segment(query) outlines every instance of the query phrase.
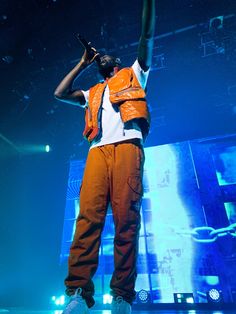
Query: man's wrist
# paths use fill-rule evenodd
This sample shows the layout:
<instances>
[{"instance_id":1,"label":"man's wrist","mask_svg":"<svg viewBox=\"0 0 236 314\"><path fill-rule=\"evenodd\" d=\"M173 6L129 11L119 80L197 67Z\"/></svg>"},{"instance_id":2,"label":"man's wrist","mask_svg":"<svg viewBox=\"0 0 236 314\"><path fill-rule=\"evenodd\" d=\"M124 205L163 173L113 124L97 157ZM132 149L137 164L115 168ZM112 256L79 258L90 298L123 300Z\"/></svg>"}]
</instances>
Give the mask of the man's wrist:
<instances>
[{"instance_id":1,"label":"man's wrist","mask_svg":"<svg viewBox=\"0 0 236 314\"><path fill-rule=\"evenodd\" d=\"M88 64L90 63L86 62L82 57L78 64L78 66L82 69L84 69L90 65Z\"/></svg>"}]
</instances>

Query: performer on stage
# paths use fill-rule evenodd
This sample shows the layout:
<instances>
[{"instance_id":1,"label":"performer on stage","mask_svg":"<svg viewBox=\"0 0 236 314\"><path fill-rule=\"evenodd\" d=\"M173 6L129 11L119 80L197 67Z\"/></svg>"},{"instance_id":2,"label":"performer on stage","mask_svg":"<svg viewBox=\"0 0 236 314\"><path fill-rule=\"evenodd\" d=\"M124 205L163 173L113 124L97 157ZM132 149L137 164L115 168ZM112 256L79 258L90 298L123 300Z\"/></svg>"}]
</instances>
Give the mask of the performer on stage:
<instances>
[{"instance_id":1,"label":"performer on stage","mask_svg":"<svg viewBox=\"0 0 236 314\"><path fill-rule=\"evenodd\" d=\"M144 158L143 141L147 136L149 128L149 113L145 98L145 89L151 64L155 19L155 0L143 0L142 30L139 42L137 59L131 67L122 69L120 59L109 55L100 56L96 49L87 47L80 61L66 76L55 90L55 97L61 101L76 105L85 109L86 113L84 135L90 143L90 148L87 159L80 194L80 211L77 221L73 242L70 250L68 275L65 281L67 295L71 296L70 301L63 312L65 314L73 313L84 314L94 305L94 285L92 279L98 267L98 259L101 235L104 225L108 204L111 203L115 226L114 249L114 271L110 282L111 294L113 295L112 314L126 314L131 313L131 306L135 297L136 263L138 252L138 246L140 223L140 207L143 190L142 182ZM99 71L105 82L96 84L87 91L71 89L74 81L93 61L97 63Z\"/></svg>"}]
</instances>

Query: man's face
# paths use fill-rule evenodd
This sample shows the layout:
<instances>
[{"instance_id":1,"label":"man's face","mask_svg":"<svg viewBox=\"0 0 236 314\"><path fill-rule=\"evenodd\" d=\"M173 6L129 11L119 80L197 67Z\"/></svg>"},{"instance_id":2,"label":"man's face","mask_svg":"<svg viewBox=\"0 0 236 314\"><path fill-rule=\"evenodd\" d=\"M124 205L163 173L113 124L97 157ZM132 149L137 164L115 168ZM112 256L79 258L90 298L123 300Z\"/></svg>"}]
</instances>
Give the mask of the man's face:
<instances>
[{"instance_id":1,"label":"man's face","mask_svg":"<svg viewBox=\"0 0 236 314\"><path fill-rule=\"evenodd\" d=\"M98 63L99 72L104 78L108 78L113 76L114 74L114 68L119 67L120 63L121 65L120 59L116 58L112 56L106 55L102 56L100 59L99 65Z\"/></svg>"}]
</instances>

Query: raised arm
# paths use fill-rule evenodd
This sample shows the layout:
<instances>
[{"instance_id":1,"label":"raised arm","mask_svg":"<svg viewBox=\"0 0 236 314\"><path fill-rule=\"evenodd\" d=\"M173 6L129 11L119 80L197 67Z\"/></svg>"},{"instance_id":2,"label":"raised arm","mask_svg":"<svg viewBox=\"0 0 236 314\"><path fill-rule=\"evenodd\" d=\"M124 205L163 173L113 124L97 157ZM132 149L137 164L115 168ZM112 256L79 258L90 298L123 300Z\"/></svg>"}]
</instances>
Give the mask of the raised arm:
<instances>
[{"instance_id":1,"label":"raised arm","mask_svg":"<svg viewBox=\"0 0 236 314\"><path fill-rule=\"evenodd\" d=\"M85 104L85 99L83 94L81 90L72 90L72 86L75 79L80 75L83 70L93 63L96 58L98 54L94 48L94 56L90 57L86 51L85 51L81 59L77 65L68 73L60 83L56 89L54 93L55 98L61 101L75 105L80 106L84 106Z\"/></svg>"},{"instance_id":2,"label":"raised arm","mask_svg":"<svg viewBox=\"0 0 236 314\"><path fill-rule=\"evenodd\" d=\"M152 57L153 41L155 26L155 1L157 0L143 0L142 26L141 35L139 42L138 53L138 60L140 65L144 71L147 71L151 65Z\"/></svg>"}]
</instances>

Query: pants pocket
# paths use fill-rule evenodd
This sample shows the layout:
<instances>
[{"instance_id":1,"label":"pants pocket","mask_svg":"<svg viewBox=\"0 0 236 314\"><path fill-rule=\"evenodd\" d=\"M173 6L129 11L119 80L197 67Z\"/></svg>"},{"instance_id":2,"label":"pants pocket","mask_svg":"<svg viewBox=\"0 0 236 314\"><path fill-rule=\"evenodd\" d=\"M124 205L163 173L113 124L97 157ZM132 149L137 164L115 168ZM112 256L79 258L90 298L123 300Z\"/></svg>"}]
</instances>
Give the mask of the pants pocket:
<instances>
[{"instance_id":1,"label":"pants pocket","mask_svg":"<svg viewBox=\"0 0 236 314\"><path fill-rule=\"evenodd\" d=\"M131 197L132 201L134 201L138 200L142 197L143 193L142 179L141 176L130 176L128 179L128 184L130 188L131 191L129 192L133 195Z\"/></svg>"},{"instance_id":2,"label":"pants pocket","mask_svg":"<svg viewBox=\"0 0 236 314\"><path fill-rule=\"evenodd\" d=\"M137 170L142 172L143 171L144 161L145 163L145 158L144 151L142 147L137 146L135 147L136 151L136 166Z\"/></svg>"},{"instance_id":3,"label":"pants pocket","mask_svg":"<svg viewBox=\"0 0 236 314\"><path fill-rule=\"evenodd\" d=\"M142 179L140 176L130 176L128 179L128 183L130 190L131 195L130 200L130 206L128 216L130 224L131 223L139 224L140 222L140 210L143 192Z\"/></svg>"}]
</instances>

